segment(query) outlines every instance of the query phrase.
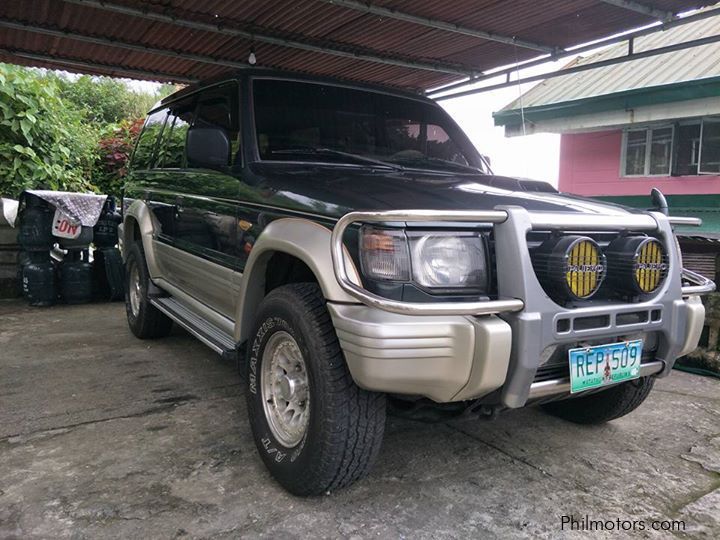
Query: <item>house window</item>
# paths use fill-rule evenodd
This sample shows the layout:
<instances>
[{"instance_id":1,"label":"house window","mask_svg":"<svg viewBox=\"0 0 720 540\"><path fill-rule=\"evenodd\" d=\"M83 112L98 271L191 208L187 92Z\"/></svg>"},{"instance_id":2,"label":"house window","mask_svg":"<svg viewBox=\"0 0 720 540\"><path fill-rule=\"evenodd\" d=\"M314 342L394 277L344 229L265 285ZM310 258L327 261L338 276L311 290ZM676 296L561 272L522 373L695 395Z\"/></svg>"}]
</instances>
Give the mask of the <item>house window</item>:
<instances>
[{"instance_id":1,"label":"house window","mask_svg":"<svg viewBox=\"0 0 720 540\"><path fill-rule=\"evenodd\" d=\"M625 145L624 176L669 176L671 168L674 126L665 126L636 130L630 130L625 133Z\"/></svg>"},{"instance_id":2,"label":"house window","mask_svg":"<svg viewBox=\"0 0 720 540\"><path fill-rule=\"evenodd\" d=\"M720 174L720 118L707 118L700 120L681 122L674 125L656 126L640 129L629 130L624 133L623 146L623 176L688 176L708 174L715 175Z\"/></svg>"},{"instance_id":3,"label":"house window","mask_svg":"<svg viewBox=\"0 0 720 540\"><path fill-rule=\"evenodd\" d=\"M708 118L703 120L702 125L699 158L699 168L698 170L699 174L716 174L720 173L720 118Z\"/></svg>"}]
</instances>

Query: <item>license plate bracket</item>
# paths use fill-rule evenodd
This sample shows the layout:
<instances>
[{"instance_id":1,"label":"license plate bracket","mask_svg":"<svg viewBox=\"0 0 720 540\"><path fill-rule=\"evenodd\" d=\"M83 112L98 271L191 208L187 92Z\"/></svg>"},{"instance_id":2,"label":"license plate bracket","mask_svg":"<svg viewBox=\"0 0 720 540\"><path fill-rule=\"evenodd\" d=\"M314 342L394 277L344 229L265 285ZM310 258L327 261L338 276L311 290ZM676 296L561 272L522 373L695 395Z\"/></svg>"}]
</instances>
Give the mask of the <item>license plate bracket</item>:
<instances>
[{"instance_id":1,"label":"license plate bracket","mask_svg":"<svg viewBox=\"0 0 720 540\"><path fill-rule=\"evenodd\" d=\"M640 374L640 367L642 355L643 339L586 347L575 348L568 351L571 387L571 393L575 393L638 378Z\"/></svg>"}]
</instances>

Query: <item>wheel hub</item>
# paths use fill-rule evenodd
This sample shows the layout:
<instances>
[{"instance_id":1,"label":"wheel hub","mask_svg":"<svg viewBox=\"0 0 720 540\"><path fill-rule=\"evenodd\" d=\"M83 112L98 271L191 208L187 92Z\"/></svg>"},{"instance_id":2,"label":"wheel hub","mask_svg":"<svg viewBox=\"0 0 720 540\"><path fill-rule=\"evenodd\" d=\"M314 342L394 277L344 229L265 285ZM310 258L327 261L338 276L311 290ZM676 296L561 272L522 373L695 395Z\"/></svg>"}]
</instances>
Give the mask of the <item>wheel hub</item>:
<instances>
[{"instance_id":1,"label":"wheel hub","mask_svg":"<svg viewBox=\"0 0 720 540\"><path fill-rule=\"evenodd\" d=\"M290 334L280 330L271 336L264 350L262 358L262 396L265 415L271 431L277 440L287 447L292 447L298 444L304 436L308 426L310 401L307 369L297 342Z\"/></svg>"},{"instance_id":2,"label":"wheel hub","mask_svg":"<svg viewBox=\"0 0 720 540\"><path fill-rule=\"evenodd\" d=\"M139 273L137 264L133 264L130 271L128 292L131 311L135 318L139 315L142 293Z\"/></svg>"}]
</instances>

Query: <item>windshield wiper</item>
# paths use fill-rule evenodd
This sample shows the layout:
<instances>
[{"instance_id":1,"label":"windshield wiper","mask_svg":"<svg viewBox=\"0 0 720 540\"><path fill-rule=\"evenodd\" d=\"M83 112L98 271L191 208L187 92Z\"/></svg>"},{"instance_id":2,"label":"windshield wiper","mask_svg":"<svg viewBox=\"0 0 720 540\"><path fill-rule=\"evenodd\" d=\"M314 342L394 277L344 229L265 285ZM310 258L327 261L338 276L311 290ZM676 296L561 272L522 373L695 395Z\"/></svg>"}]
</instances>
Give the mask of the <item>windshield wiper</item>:
<instances>
[{"instance_id":1,"label":"windshield wiper","mask_svg":"<svg viewBox=\"0 0 720 540\"><path fill-rule=\"evenodd\" d=\"M369 164L395 170L404 170L403 166L371 158L356 154L341 151L323 147L303 147L301 148L291 148L271 151L271 154L278 155L293 155L300 154L323 155L330 155L350 159L356 162Z\"/></svg>"},{"instance_id":2,"label":"windshield wiper","mask_svg":"<svg viewBox=\"0 0 720 540\"><path fill-rule=\"evenodd\" d=\"M449 169L461 170L476 174L486 174L486 172L479 168L470 165L466 165L451 161L439 158L435 158L428 156L421 157L423 158L417 157L399 158L398 161L401 161L409 165L412 164L434 164L443 166L446 171Z\"/></svg>"}]
</instances>

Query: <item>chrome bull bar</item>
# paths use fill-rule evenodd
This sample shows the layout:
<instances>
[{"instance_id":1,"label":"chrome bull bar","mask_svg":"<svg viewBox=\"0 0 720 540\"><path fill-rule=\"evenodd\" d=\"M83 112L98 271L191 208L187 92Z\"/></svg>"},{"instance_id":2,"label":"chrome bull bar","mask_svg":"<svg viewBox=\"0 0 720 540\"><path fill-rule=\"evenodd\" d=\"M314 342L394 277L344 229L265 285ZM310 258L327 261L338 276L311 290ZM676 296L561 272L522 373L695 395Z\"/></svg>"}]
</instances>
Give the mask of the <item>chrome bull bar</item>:
<instances>
[{"instance_id":1,"label":"chrome bull bar","mask_svg":"<svg viewBox=\"0 0 720 540\"><path fill-rule=\"evenodd\" d=\"M477 316L522 311L525 303L519 298L466 302L446 302L430 303L397 301L378 296L349 279L346 262L352 260L346 253L343 241L345 231L352 223L433 222L479 223L491 225L503 223L508 219L508 213L503 209L484 211L448 211L426 210L350 212L338 220L332 232L331 241L331 253L335 277L342 289L365 305L400 314L411 315L464 315ZM603 231L623 230L650 231L659 229L657 219L649 214L630 214L619 216L544 212L540 213L528 213L531 228L537 230L558 230L578 231L582 230ZM692 284L682 287L682 296L707 294L715 290L715 283L693 271L682 269L682 278ZM670 225L700 226L701 219L687 217L668 217Z\"/></svg>"},{"instance_id":2,"label":"chrome bull bar","mask_svg":"<svg viewBox=\"0 0 720 540\"><path fill-rule=\"evenodd\" d=\"M472 315L476 316L523 310L524 304L519 298L471 302L418 303L390 300L370 292L350 280L348 276L343 245L343 236L348 226L355 222L468 222L495 224L507 221L508 213L502 210L484 211L455 211L410 210L404 211L354 212L346 214L336 224L332 232L331 245L334 273L341 288L364 304L398 314L413 315Z\"/></svg>"},{"instance_id":3,"label":"chrome bull bar","mask_svg":"<svg viewBox=\"0 0 720 540\"><path fill-rule=\"evenodd\" d=\"M682 293L684 297L695 295L703 295L711 293L716 290L716 284L711 280L699 274L688 269L682 268L682 280L690 282L690 285L686 285L682 287Z\"/></svg>"}]
</instances>

